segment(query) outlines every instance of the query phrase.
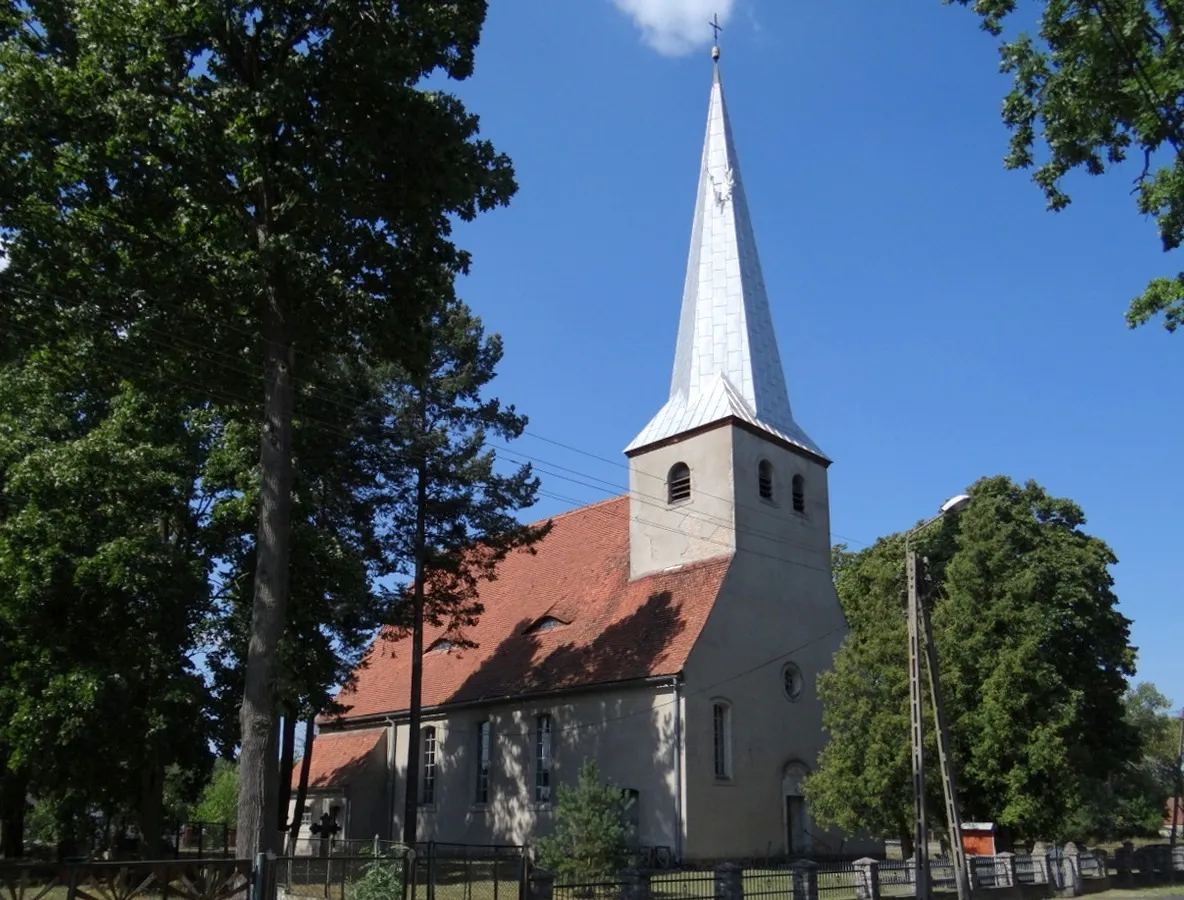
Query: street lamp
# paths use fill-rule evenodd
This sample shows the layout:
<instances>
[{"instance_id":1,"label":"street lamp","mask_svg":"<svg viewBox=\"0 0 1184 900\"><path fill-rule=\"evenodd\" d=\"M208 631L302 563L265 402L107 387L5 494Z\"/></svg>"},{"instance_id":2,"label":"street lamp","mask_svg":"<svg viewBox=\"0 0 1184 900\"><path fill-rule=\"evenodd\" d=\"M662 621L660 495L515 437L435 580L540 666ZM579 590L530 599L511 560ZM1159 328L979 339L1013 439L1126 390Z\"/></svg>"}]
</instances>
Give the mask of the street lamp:
<instances>
[{"instance_id":1,"label":"street lamp","mask_svg":"<svg viewBox=\"0 0 1184 900\"><path fill-rule=\"evenodd\" d=\"M921 642L924 637L931 697L934 705L942 779L959 900L970 900L969 881L966 858L961 842L961 825L957 805L957 797L940 694L936 655L927 613L920 600L917 557L911 546L912 536L945 516L956 514L966 508L970 501L969 495L959 494L943 503L937 515L906 533L905 546L908 598L910 708L912 758L914 791L916 894L917 900L930 900L930 886L928 858L928 836L925 808L924 754L923 747L923 696L921 684Z\"/></svg>"}]
</instances>

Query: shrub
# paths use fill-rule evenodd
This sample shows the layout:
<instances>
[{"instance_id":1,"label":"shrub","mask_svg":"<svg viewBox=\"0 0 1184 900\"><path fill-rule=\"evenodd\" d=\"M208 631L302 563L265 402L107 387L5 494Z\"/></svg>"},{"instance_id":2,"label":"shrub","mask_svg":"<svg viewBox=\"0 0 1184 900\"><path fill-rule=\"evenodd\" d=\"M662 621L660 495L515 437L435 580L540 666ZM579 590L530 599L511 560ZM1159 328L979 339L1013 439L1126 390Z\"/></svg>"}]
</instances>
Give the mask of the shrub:
<instances>
[{"instance_id":1,"label":"shrub","mask_svg":"<svg viewBox=\"0 0 1184 900\"><path fill-rule=\"evenodd\" d=\"M626 813L632 801L613 785L601 782L598 766L594 760L586 760L580 770L575 788L559 785L555 813L556 829L554 834L537 842L539 864L560 879L574 882L596 880L615 874L626 865L628 856Z\"/></svg>"},{"instance_id":2,"label":"shrub","mask_svg":"<svg viewBox=\"0 0 1184 900\"><path fill-rule=\"evenodd\" d=\"M362 876L347 887L344 900L402 900L404 887L404 861L402 856L390 855L380 853L365 864Z\"/></svg>"}]
</instances>

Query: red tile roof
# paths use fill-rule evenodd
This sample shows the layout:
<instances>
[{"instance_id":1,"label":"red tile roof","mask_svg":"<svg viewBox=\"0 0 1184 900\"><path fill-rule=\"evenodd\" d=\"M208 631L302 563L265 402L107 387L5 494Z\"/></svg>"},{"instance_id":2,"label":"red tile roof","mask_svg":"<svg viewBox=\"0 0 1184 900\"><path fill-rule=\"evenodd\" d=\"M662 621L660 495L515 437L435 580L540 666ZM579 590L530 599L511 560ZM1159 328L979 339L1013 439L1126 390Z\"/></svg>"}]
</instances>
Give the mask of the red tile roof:
<instances>
[{"instance_id":1,"label":"red tile roof","mask_svg":"<svg viewBox=\"0 0 1184 900\"><path fill-rule=\"evenodd\" d=\"M382 727L361 730L329 731L317 735L313 742L308 787L313 789L338 787L347 782L352 771L364 765L367 757L374 749L383 735ZM300 778L301 764L298 760L293 769L291 784L293 790L297 789Z\"/></svg>"},{"instance_id":2,"label":"red tile roof","mask_svg":"<svg viewBox=\"0 0 1184 900\"><path fill-rule=\"evenodd\" d=\"M499 565L497 578L481 586L480 599L486 608L477 625L464 632L477 648L426 653L424 659L423 704L428 707L679 673L714 603L732 558L727 555L630 582L628 498L620 497L556 516L551 532L535 546L536 553L514 552ZM406 710L408 704L410 640L381 635L372 645L353 685L338 695L346 719ZM569 624L532 632L530 627L549 615ZM445 635L441 627L425 630L425 649Z\"/></svg>"}]
</instances>

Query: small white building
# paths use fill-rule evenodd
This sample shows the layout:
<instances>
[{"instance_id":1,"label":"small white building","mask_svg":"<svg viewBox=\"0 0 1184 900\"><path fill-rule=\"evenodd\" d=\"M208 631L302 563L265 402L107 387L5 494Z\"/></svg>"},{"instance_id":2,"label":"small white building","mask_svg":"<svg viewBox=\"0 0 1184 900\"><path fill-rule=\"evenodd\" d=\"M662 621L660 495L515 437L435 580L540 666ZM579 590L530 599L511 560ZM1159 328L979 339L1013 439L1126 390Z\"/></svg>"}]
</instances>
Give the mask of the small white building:
<instances>
[{"instance_id":1,"label":"small white building","mask_svg":"<svg viewBox=\"0 0 1184 900\"><path fill-rule=\"evenodd\" d=\"M843 839L815 828L800 788L825 742L815 678L829 666L847 630L831 577L827 458L793 417L717 64L712 85L669 398L625 450L630 472L628 495L563 513L533 554L514 554L480 593L486 612L466 636L477 649L458 651L444 632L426 634L422 731L408 734L409 642L378 639L342 701L349 711L322 726L313 748L310 821L335 805L345 838L398 837L401 827L408 741L417 741L421 754L419 832L421 839L465 843L523 843L552 828L556 785L572 781L584 758L596 757L605 778L634 792L638 842L677 858L713 859L783 854L793 857L839 852Z\"/></svg>"}]
</instances>

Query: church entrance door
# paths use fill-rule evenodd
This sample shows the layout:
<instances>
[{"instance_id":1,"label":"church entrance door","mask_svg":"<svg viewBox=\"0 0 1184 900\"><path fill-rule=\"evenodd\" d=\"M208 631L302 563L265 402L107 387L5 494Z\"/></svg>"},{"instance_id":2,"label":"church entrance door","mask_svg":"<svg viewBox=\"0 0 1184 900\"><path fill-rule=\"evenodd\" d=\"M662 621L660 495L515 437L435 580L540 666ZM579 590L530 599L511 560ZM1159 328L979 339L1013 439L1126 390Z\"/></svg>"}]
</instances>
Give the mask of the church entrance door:
<instances>
[{"instance_id":1,"label":"church entrance door","mask_svg":"<svg viewBox=\"0 0 1184 900\"><path fill-rule=\"evenodd\" d=\"M805 799L803 795L802 784L806 774L806 769L802 764L794 762L787 765L783 771L782 790L784 801L785 851L791 859L808 857L812 851L811 831Z\"/></svg>"}]
</instances>

